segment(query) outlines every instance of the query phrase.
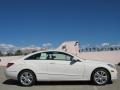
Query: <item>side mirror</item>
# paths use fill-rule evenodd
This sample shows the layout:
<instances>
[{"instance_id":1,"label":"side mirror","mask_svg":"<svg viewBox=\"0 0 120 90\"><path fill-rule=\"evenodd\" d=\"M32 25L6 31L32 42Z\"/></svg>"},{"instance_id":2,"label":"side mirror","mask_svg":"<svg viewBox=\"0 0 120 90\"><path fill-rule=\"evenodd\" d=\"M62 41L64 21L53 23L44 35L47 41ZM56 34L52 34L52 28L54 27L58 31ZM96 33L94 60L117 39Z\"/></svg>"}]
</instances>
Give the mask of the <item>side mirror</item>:
<instances>
[{"instance_id":1,"label":"side mirror","mask_svg":"<svg viewBox=\"0 0 120 90\"><path fill-rule=\"evenodd\" d=\"M73 61L80 62L79 58L74 57L73 60Z\"/></svg>"},{"instance_id":2,"label":"side mirror","mask_svg":"<svg viewBox=\"0 0 120 90\"><path fill-rule=\"evenodd\" d=\"M76 63L76 62L80 62L80 60L79 59L74 57L70 63L70 65L72 65Z\"/></svg>"}]
</instances>

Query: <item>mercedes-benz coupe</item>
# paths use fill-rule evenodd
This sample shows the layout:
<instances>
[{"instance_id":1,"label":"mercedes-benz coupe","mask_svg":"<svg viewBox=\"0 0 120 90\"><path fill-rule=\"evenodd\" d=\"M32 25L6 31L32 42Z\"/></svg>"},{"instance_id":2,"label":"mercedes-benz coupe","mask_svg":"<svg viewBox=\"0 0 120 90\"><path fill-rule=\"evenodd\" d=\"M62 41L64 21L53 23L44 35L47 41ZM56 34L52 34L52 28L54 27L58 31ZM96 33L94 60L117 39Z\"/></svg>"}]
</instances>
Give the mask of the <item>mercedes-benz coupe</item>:
<instances>
[{"instance_id":1,"label":"mercedes-benz coupe","mask_svg":"<svg viewBox=\"0 0 120 90\"><path fill-rule=\"evenodd\" d=\"M103 62L98 61L86 60L72 54L66 53L67 52L57 51L53 50L53 51L41 51L30 54L18 60L14 60L9 62L6 69L5 73L7 78L10 79L18 80L21 85L25 86L29 86L34 85L36 81L82 81L91 81L95 84L100 85L104 85L111 81L115 79L117 79L117 72L115 66L115 65Z\"/></svg>"}]
</instances>

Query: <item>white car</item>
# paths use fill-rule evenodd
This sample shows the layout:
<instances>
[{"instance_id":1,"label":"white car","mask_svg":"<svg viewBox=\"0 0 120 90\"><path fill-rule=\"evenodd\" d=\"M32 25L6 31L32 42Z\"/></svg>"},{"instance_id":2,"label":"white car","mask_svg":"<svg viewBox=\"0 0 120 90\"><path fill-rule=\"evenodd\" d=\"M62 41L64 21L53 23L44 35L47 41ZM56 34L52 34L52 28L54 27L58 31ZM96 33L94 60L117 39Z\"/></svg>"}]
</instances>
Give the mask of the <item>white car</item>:
<instances>
[{"instance_id":1,"label":"white car","mask_svg":"<svg viewBox=\"0 0 120 90\"><path fill-rule=\"evenodd\" d=\"M34 84L35 84L36 81L81 81L79 80L85 81L89 81L87 80L94 82L94 84L100 85L104 85L113 80L117 79L117 72L115 67L116 66L108 63L107 63L89 60L85 60L78 57L74 55L67 53L59 51L45 51L43 52L36 52L28 55L24 57L19 60L12 61L8 63L5 73L7 78L10 79L18 80L21 85L26 86L30 86Z\"/></svg>"}]
</instances>

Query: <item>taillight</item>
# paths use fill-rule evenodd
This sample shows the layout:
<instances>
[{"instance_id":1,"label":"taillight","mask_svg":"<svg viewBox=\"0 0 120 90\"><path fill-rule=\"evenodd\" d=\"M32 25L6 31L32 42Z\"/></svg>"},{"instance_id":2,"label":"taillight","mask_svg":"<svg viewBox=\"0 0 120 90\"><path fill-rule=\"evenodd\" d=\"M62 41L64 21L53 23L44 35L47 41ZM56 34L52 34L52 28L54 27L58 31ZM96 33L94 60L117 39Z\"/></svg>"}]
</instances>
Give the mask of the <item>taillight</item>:
<instances>
[{"instance_id":1,"label":"taillight","mask_svg":"<svg viewBox=\"0 0 120 90\"><path fill-rule=\"evenodd\" d=\"M7 69L8 68L14 64L15 63L8 63L7 65Z\"/></svg>"}]
</instances>

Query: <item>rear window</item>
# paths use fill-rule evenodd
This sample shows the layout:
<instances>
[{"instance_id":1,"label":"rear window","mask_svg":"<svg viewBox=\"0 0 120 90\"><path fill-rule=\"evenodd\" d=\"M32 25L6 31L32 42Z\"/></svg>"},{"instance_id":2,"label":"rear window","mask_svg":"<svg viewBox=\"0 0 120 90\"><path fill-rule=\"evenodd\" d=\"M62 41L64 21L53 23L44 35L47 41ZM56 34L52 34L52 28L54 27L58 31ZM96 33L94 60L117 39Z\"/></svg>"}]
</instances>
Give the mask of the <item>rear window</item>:
<instances>
[{"instance_id":1,"label":"rear window","mask_svg":"<svg viewBox=\"0 0 120 90\"><path fill-rule=\"evenodd\" d=\"M33 55L25 59L26 60L39 60L41 55L40 53Z\"/></svg>"}]
</instances>

